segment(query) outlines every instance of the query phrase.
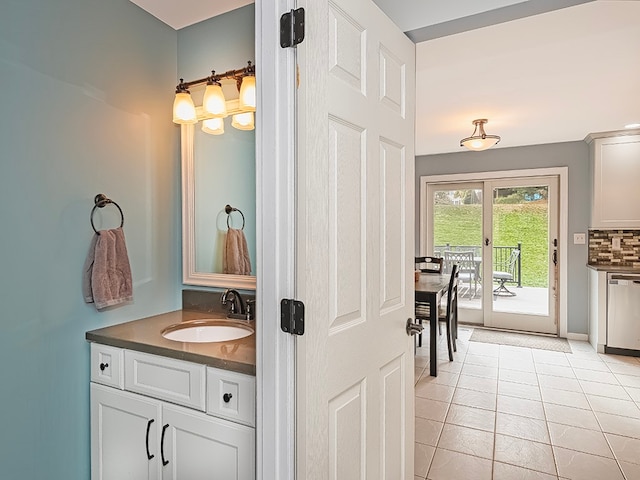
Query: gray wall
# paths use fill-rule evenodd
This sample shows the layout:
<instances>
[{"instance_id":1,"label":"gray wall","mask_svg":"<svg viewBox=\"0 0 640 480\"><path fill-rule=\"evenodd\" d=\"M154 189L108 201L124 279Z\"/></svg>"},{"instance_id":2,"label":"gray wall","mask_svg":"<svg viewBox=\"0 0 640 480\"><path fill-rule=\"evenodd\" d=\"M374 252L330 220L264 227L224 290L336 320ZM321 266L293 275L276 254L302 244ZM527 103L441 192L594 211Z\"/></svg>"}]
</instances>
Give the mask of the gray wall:
<instances>
[{"instance_id":1,"label":"gray wall","mask_svg":"<svg viewBox=\"0 0 640 480\"><path fill-rule=\"evenodd\" d=\"M0 421L0 478L9 479L86 480L90 478L89 375L89 344L84 340L85 331L179 308L179 190L178 129L171 123L171 109L176 78L177 33L127 0L3 0L0 18L0 102L2 106L0 178ZM93 232L88 219L96 193L104 193L119 203L125 214L125 230L134 284L134 303L101 312L84 302L81 293L82 268ZM108 207L95 216L98 228L111 228L119 222L116 208Z\"/></svg>"},{"instance_id":2,"label":"gray wall","mask_svg":"<svg viewBox=\"0 0 640 480\"><path fill-rule=\"evenodd\" d=\"M567 166L569 173L568 186L569 208L567 250L568 266L568 332L586 334L588 329L587 314L587 245L573 245L573 232L587 232L590 214L589 150L585 141L564 143L508 148L496 148L481 152L465 152L446 154L420 156L416 157L416 248L419 248L420 177L426 175L450 174L554 167Z\"/></svg>"}]
</instances>

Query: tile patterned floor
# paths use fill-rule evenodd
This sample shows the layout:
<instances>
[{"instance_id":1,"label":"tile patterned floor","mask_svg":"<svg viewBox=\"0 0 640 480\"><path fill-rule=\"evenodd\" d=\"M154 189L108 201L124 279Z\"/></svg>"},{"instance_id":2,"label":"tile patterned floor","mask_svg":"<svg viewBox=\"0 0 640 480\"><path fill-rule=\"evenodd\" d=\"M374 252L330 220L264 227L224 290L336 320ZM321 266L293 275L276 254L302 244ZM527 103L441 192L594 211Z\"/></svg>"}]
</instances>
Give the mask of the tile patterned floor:
<instances>
[{"instance_id":1,"label":"tile patterned floor","mask_svg":"<svg viewBox=\"0 0 640 480\"><path fill-rule=\"evenodd\" d=\"M597 354L588 343L571 341L573 354L473 342L468 342L473 329L461 327L454 362L449 362L443 335L439 340L439 376L429 377L428 336L423 341L424 347L417 349L415 380L415 480L512 480L517 479L640 480L640 358Z\"/></svg>"}]
</instances>

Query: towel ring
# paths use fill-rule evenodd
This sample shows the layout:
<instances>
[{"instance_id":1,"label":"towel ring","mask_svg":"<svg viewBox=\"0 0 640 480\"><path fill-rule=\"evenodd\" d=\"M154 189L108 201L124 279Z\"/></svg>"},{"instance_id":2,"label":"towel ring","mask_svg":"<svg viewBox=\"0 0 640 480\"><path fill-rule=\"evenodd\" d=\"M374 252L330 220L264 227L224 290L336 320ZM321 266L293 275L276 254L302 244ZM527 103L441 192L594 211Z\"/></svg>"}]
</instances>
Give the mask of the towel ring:
<instances>
[{"instance_id":1,"label":"towel ring","mask_svg":"<svg viewBox=\"0 0 640 480\"><path fill-rule=\"evenodd\" d=\"M95 196L94 201L95 204L91 211L90 222L91 220L91 225L93 229L96 234L100 235L100 234L95 227L93 220L93 215L97 208L102 208L108 204L112 204L116 206L120 213L121 217L121 221L120 228L122 228L124 223L124 217L123 212L120 206L115 202L108 198L103 194L99 194Z\"/></svg>"},{"instance_id":2,"label":"towel ring","mask_svg":"<svg viewBox=\"0 0 640 480\"><path fill-rule=\"evenodd\" d=\"M245 218L241 210L238 209L227 204L225 207L225 211L227 214L227 227L230 228L229 220L232 212L236 211L239 212L242 217L242 221L243 221L241 229L243 230L245 226Z\"/></svg>"}]
</instances>

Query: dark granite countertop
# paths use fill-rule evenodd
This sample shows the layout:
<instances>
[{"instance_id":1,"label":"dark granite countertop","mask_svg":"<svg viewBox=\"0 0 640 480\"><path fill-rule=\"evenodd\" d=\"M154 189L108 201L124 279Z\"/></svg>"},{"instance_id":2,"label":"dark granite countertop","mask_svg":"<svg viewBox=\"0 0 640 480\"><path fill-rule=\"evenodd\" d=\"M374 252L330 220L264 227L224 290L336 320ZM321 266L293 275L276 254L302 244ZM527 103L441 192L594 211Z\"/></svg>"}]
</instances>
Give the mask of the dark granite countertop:
<instances>
[{"instance_id":1,"label":"dark granite countertop","mask_svg":"<svg viewBox=\"0 0 640 480\"><path fill-rule=\"evenodd\" d=\"M599 265L587 264L587 267L597 271L600 271L616 273L636 273L640 274L640 267L633 266Z\"/></svg>"},{"instance_id":2,"label":"dark granite countertop","mask_svg":"<svg viewBox=\"0 0 640 480\"><path fill-rule=\"evenodd\" d=\"M86 332L86 337L88 341L191 362L251 375L255 375L255 334L235 341L210 343L185 343L166 339L161 335L161 331L168 326L185 321L207 318L225 318L218 314L187 310L179 310Z\"/></svg>"}]
</instances>

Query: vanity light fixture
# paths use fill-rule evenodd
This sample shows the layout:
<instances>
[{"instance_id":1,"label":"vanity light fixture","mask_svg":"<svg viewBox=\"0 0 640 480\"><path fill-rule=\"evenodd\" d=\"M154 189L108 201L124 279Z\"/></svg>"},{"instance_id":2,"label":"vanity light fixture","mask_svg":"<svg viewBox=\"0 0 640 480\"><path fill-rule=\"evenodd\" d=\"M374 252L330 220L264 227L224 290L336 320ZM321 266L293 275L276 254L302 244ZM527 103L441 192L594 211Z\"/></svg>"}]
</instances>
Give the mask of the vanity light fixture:
<instances>
[{"instance_id":1,"label":"vanity light fixture","mask_svg":"<svg viewBox=\"0 0 640 480\"><path fill-rule=\"evenodd\" d=\"M256 94L255 67L250 60L246 67L217 74L213 70L210 76L186 83L182 78L176 88L176 94L173 110L173 122L177 124L194 124L202 120L202 130L213 135L219 135L224 133L224 123L223 119L230 115L234 116L231 125L240 130L251 130L255 129L254 116L256 109ZM239 99L225 100L223 89L220 81L226 79L234 79L239 92ZM202 107L196 107L192 100L189 88L206 84Z\"/></svg>"},{"instance_id":2,"label":"vanity light fixture","mask_svg":"<svg viewBox=\"0 0 640 480\"><path fill-rule=\"evenodd\" d=\"M487 135L484 130L484 124L489 122L487 119L477 119L472 122L475 127L472 136L465 138L460 141L460 146L463 146L471 150L480 151L490 148L500 141L501 137L496 135Z\"/></svg>"}]
</instances>

